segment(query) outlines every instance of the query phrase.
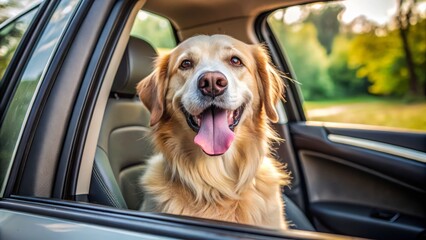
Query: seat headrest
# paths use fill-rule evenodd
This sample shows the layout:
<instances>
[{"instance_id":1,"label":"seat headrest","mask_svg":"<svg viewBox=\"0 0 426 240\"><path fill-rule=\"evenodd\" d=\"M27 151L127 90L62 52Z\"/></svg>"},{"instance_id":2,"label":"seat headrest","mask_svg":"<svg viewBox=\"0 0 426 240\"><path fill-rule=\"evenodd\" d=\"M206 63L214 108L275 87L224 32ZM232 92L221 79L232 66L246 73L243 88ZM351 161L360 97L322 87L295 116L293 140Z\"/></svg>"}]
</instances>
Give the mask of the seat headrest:
<instances>
[{"instance_id":1,"label":"seat headrest","mask_svg":"<svg viewBox=\"0 0 426 240\"><path fill-rule=\"evenodd\" d=\"M132 95L136 95L136 84L151 73L154 61L157 54L156 50L147 42L139 38L133 37L131 36L114 80L111 92Z\"/></svg>"}]
</instances>

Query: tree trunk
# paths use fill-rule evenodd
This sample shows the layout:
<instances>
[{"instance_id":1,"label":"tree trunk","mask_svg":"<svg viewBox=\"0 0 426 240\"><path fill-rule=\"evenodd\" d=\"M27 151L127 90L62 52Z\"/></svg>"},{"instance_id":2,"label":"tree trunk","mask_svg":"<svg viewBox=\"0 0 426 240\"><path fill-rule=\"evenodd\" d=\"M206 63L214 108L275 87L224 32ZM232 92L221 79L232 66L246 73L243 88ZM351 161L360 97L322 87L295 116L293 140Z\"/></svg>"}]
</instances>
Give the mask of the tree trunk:
<instances>
[{"instance_id":1,"label":"tree trunk","mask_svg":"<svg viewBox=\"0 0 426 240\"><path fill-rule=\"evenodd\" d=\"M408 38L408 34L410 25L411 9L414 4L412 4L404 14L402 7L403 0L398 0L398 12L396 17L399 27L399 32L401 39L408 70L409 74L409 87L410 93L414 95L414 96L418 96L423 95L422 87L415 72L415 64L413 60L412 53L409 45Z\"/></svg>"}]
</instances>

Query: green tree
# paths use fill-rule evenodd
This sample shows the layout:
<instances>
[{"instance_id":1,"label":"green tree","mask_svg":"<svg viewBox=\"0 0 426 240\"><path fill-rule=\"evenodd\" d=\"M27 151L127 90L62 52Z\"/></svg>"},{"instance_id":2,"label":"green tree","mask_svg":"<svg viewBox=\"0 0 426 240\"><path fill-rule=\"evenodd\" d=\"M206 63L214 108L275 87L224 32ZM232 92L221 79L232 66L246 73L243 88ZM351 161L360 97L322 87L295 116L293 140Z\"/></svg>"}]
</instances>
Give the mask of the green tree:
<instances>
[{"instance_id":1,"label":"green tree","mask_svg":"<svg viewBox=\"0 0 426 240\"><path fill-rule=\"evenodd\" d=\"M303 90L304 99L309 100L333 97L333 85L327 73L327 56L325 48L319 43L317 36L317 31L315 27L312 23L300 23L296 25L287 25L283 23L282 19L276 19L272 17L269 20L270 25L273 30L275 35L279 40L281 46L288 58L294 71L295 79L300 83Z\"/></svg>"},{"instance_id":2,"label":"green tree","mask_svg":"<svg viewBox=\"0 0 426 240\"><path fill-rule=\"evenodd\" d=\"M406 65L408 72L408 79L409 89L410 93L416 96L426 94L423 91L420 80L416 73L416 65L413 58L413 53L409 41L409 33L411 24L410 22L412 18L413 13L413 9L415 5L415 0L398 0L396 19L397 25L398 23L399 35L401 40L402 48L404 53ZM405 2L406 7L402 7Z\"/></svg>"},{"instance_id":3,"label":"green tree","mask_svg":"<svg viewBox=\"0 0 426 240\"><path fill-rule=\"evenodd\" d=\"M328 73L331 79L335 86L335 97L341 97L363 95L367 94L368 90L368 82L366 78L358 78L356 73L356 69L350 67L348 62L349 54L349 49L351 44L351 40L345 35L341 34L336 36L333 42L331 55L329 56L329 60Z\"/></svg>"},{"instance_id":4,"label":"green tree","mask_svg":"<svg viewBox=\"0 0 426 240\"><path fill-rule=\"evenodd\" d=\"M411 76L401 38L399 30L390 31L382 36L375 35L375 31L360 34L354 38L349 49L349 64L352 68L357 69L357 78L367 77L372 84L369 90L371 93L385 95L410 96L414 94L411 90L410 81ZM416 24L411 26L407 36L408 43L412 49L412 58L414 70L417 76L416 88L421 89L425 88L426 63L425 59L426 51L425 42L426 44L426 20L424 19Z\"/></svg>"},{"instance_id":5,"label":"green tree","mask_svg":"<svg viewBox=\"0 0 426 240\"><path fill-rule=\"evenodd\" d=\"M338 15L344 10L343 6L339 4L328 4L323 6L323 7L316 11L312 11L307 18L306 21L311 22L314 24L317 30L317 36L318 40L322 46L326 49L327 54L331 54L333 43L334 38L339 34L340 28L340 23L338 19Z\"/></svg>"}]
</instances>

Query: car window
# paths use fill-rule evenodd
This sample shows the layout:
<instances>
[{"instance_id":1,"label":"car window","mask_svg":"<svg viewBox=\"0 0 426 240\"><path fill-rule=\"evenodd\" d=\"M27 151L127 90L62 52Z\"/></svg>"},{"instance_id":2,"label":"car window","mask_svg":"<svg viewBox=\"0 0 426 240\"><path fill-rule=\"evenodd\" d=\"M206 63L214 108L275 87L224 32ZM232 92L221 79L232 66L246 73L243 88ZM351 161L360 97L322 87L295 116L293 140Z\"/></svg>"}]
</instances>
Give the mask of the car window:
<instances>
[{"instance_id":1,"label":"car window","mask_svg":"<svg viewBox=\"0 0 426 240\"><path fill-rule=\"evenodd\" d=\"M40 0L32 0L28 1L8 1L5 3L0 3L0 82L2 81L4 73L12 58L15 52L20 41L35 15L36 9L30 8L30 10L28 11L24 9L28 6L40 2ZM23 13L21 14L21 10ZM16 18L12 18L16 16Z\"/></svg>"},{"instance_id":2,"label":"car window","mask_svg":"<svg viewBox=\"0 0 426 240\"><path fill-rule=\"evenodd\" d=\"M292 68L292 76L298 83L304 99L303 105L307 121L318 121L364 124L426 131L426 5L426 1L350 0L346 1L317 3L289 7L272 12L266 20Z\"/></svg>"},{"instance_id":3,"label":"car window","mask_svg":"<svg viewBox=\"0 0 426 240\"><path fill-rule=\"evenodd\" d=\"M176 43L174 35L172 26L169 20L160 16L150 13L146 11L140 10L138 13L131 31L131 35L139 38L143 39L152 45L157 51L160 54L166 53L176 46Z\"/></svg>"},{"instance_id":4,"label":"car window","mask_svg":"<svg viewBox=\"0 0 426 240\"><path fill-rule=\"evenodd\" d=\"M68 0L60 2L55 11L51 17L27 64L19 81L17 88L8 108L3 122L0 128L0 196L2 196L12 163L27 118L49 63L50 59L56 48L67 23L68 23L79 0Z\"/></svg>"}]
</instances>

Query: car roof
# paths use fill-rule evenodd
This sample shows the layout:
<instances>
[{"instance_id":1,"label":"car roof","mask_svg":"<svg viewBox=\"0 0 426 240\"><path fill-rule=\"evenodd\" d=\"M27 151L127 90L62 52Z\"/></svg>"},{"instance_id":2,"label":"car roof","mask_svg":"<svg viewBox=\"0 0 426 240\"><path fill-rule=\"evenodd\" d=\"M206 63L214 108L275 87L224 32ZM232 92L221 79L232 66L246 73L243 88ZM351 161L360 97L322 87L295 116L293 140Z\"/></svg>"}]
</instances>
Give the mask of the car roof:
<instances>
[{"instance_id":1,"label":"car roof","mask_svg":"<svg viewBox=\"0 0 426 240\"><path fill-rule=\"evenodd\" d=\"M257 42L252 34L253 26L256 17L262 13L270 11L278 8L302 3L313 2L305 0L181 0L177 1L161 0L148 0L144 5L143 9L168 18L172 23L181 39L185 39L195 34L209 34L222 33L230 35L244 41L253 42Z\"/></svg>"}]
</instances>

